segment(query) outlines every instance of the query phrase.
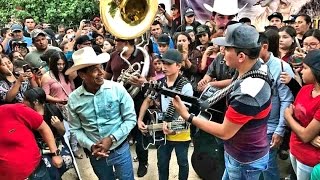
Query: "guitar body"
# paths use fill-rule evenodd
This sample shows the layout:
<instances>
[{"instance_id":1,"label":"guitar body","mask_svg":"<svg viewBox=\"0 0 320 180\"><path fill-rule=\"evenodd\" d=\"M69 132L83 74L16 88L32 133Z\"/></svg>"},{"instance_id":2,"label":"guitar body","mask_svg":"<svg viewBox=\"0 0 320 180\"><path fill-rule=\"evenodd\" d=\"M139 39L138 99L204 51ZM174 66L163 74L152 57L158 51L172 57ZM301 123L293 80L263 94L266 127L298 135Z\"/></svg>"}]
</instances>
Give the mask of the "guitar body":
<instances>
[{"instance_id":1,"label":"guitar body","mask_svg":"<svg viewBox=\"0 0 320 180\"><path fill-rule=\"evenodd\" d=\"M146 122L145 123L147 127L148 133L146 133L143 137L143 142L142 140L143 147L144 149L148 149L150 145L158 146L167 144L166 143L166 135L164 135L163 130L163 121L166 121L164 117L165 117L164 113L157 109L148 109L146 114L145 117ZM171 122L167 122L167 128L170 130L177 131L175 132L183 131L189 129L190 125L191 124L182 119L178 118L178 119L171 120Z\"/></svg>"},{"instance_id":2,"label":"guitar body","mask_svg":"<svg viewBox=\"0 0 320 180\"><path fill-rule=\"evenodd\" d=\"M199 129L198 128L193 138L194 150L191 159L191 161L193 168L200 178L207 180L217 180L222 178L225 168L224 157L224 153L223 142L218 138ZM226 109L226 98L222 98L222 99L208 109L199 113L198 117L205 119L214 121L218 123L222 123L224 118L224 113ZM200 99L204 100L213 95L217 89L209 87L201 94Z\"/></svg>"},{"instance_id":3,"label":"guitar body","mask_svg":"<svg viewBox=\"0 0 320 180\"><path fill-rule=\"evenodd\" d=\"M151 145L156 146L165 145L166 143L166 137L162 131L149 131L148 133L143 136L142 144L144 149L148 149ZM144 119L145 119L145 124L148 125L157 124L162 123L163 115L163 113L158 109L148 109Z\"/></svg>"}]
</instances>

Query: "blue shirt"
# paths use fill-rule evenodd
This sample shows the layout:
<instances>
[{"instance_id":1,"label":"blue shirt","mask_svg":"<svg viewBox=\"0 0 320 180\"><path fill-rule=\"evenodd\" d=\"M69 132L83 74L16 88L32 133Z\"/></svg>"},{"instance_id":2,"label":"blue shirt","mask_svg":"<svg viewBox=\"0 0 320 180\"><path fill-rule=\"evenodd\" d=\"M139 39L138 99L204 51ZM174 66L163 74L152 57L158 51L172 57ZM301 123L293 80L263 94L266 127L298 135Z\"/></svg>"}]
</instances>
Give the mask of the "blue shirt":
<instances>
[{"instance_id":1,"label":"blue shirt","mask_svg":"<svg viewBox=\"0 0 320 180\"><path fill-rule=\"evenodd\" d=\"M70 94L68 104L70 123L70 131L75 134L78 141L81 145L89 150L91 150L92 145L96 144L100 140L111 135L112 135L116 138L117 142L113 144L110 150L114 149L124 141L126 140L127 136L136 124L136 114L134 108L134 103L131 97L126 90L121 84L111 81L105 80L104 83L94 95L86 90L83 85Z\"/></svg>"},{"instance_id":2,"label":"blue shirt","mask_svg":"<svg viewBox=\"0 0 320 180\"><path fill-rule=\"evenodd\" d=\"M275 133L283 137L285 130L284 110L293 102L294 98L288 86L280 81L280 73L282 72L282 68L281 66L283 66L283 70L289 74L293 79L294 77L294 73L292 69L289 64L276 57L270 52L270 56L269 60L265 63L267 65L270 72L273 78L272 92L273 92L271 100L272 100L272 107L268 121L267 128L268 128L266 133L271 134ZM282 61L282 65L281 64Z\"/></svg>"},{"instance_id":3,"label":"blue shirt","mask_svg":"<svg viewBox=\"0 0 320 180\"><path fill-rule=\"evenodd\" d=\"M152 36L151 38L153 49L153 53L158 54L156 55L161 55L161 53L160 53L158 44ZM170 49L174 49L174 44L171 38L170 37L169 48Z\"/></svg>"},{"instance_id":4,"label":"blue shirt","mask_svg":"<svg viewBox=\"0 0 320 180\"><path fill-rule=\"evenodd\" d=\"M33 46L32 45L32 39L30 37L26 37L24 35L22 41L26 43L27 43L27 47ZM4 47L5 52L9 54L10 53L12 52L12 48L11 50L9 43L10 45L11 39L10 42L9 40L6 46L7 47Z\"/></svg>"}]
</instances>

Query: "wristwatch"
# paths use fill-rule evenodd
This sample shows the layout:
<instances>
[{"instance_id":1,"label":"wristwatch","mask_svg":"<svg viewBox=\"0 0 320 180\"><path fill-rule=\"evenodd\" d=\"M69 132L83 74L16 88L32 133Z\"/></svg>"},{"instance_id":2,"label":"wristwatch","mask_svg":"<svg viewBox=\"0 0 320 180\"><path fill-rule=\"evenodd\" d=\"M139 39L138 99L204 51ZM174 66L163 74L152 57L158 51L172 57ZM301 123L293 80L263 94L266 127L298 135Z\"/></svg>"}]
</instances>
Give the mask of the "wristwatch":
<instances>
[{"instance_id":1,"label":"wristwatch","mask_svg":"<svg viewBox=\"0 0 320 180\"><path fill-rule=\"evenodd\" d=\"M113 143L117 142L116 138L112 135L108 136L111 138L112 142Z\"/></svg>"},{"instance_id":2,"label":"wristwatch","mask_svg":"<svg viewBox=\"0 0 320 180\"><path fill-rule=\"evenodd\" d=\"M60 156L60 150L58 148L55 152L51 153L49 153L49 156L53 157L54 156Z\"/></svg>"},{"instance_id":3,"label":"wristwatch","mask_svg":"<svg viewBox=\"0 0 320 180\"><path fill-rule=\"evenodd\" d=\"M192 123L193 119L193 116L194 118L195 114L191 113L187 120L187 122Z\"/></svg>"}]
</instances>

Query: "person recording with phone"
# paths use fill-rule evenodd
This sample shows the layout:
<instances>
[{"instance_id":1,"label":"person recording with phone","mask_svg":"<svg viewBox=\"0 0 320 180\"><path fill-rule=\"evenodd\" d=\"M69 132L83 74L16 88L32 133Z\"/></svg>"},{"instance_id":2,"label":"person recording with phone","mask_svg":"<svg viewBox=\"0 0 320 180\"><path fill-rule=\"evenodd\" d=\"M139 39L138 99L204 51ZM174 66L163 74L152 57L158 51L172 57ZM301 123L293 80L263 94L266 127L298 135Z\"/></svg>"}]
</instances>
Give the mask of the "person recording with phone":
<instances>
[{"instance_id":1,"label":"person recording with phone","mask_svg":"<svg viewBox=\"0 0 320 180\"><path fill-rule=\"evenodd\" d=\"M25 64L24 68L21 66L17 68L14 69L13 65L9 58L7 56L3 56L0 60L0 65L1 63L0 70L0 104L15 103L22 102L24 97L23 93L32 87L38 87L37 80L39 77L38 75L34 74L27 64Z\"/></svg>"}]
</instances>

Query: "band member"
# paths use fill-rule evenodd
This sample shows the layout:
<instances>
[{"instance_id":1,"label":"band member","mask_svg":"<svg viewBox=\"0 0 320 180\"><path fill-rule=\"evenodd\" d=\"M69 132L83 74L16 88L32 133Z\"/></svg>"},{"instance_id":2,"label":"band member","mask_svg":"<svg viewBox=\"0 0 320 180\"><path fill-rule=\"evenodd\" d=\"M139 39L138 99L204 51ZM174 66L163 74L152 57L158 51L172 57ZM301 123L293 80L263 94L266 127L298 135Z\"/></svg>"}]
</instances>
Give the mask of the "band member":
<instances>
[{"instance_id":1,"label":"band member","mask_svg":"<svg viewBox=\"0 0 320 180\"><path fill-rule=\"evenodd\" d=\"M109 60L110 56L96 55L92 47L85 47L73 53L74 65L65 72L66 76L75 71L83 81L82 85L70 94L68 102L69 116L71 120L70 123L71 132L75 134L81 146L85 148L90 159L91 164L95 173L99 179L108 180L123 179L130 180L134 180L133 168L129 146L126 140L129 133L136 124L136 117L133 100L122 85L104 79L104 72L102 64Z\"/></svg>"},{"instance_id":2,"label":"band member","mask_svg":"<svg viewBox=\"0 0 320 180\"><path fill-rule=\"evenodd\" d=\"M155 75L154 69L152 64L150 61L149 67L144 67L146 66L144 61L145 57L144 56L148 57L150 55L144 53L134 45L134 39L127 40L116 38L115 41L116 41L115 46L116 51L113 54L112 52L110 60L107 64L106 71L106 79L111 79L116 82L118 78L121 74L122 70L125 70L129 68L129 64L139 63L141 66L141 71L143 71L143 68L149 68L147 76L140 75L139 77L135 76L132 76L127 79L130 85L136 87L141 87L143 83L150 79L154 79ZM137 173L138 177L143 177L147 173L148 163L148 151L143 149L142 142L142 135L140 131L136 128L132 132L133 136L137 142L136 147L136 152L139 163L139 165ZM135 108L137 115L144 98L144 93L140 92L134 97ZM126 46L127 50L125 52L124 49ZM122 83L127 83L126 81Z\"/></svg>"},{"instance_id":3,"label":"band member","mask_svg":"<svg viewBox=\"0 0 320 180\"><path fill-rule=\"evenodd\" d=\"M189 144L191 139L189 130L178 133L169 129L168 128L166 123L164 123L163 128L163 132L167 137L167 141L165 145L160 145L157 151L159 180L169 180L169 165L173 149L175 149L176 154L179 167L179 180L187 180L189 172L188 151ZM165 77L160 80L164 83L164 86L174 90L179 91L183 94L191 96L193 95L193 90L191 85L186 78L180 75L179 74L181 67L182 59L182 55L179 51L170 49L164 54L162 58L163 66L163 72L165 73ZM171 103L170 104L172 98L161 95L159 101L161 105L160 110L165 113L165 117L164 121L173 121L178 118L179 115L175 112L173 107ZM153 100L148 96L144 101L141 107L138 120L138 124L139 130L143 133L147 133L147 127L143 121L146 112ZM174 114L169 115L173 108Z\"/></svg>"},{"instance_id":4,"label":"band member","mask_svg":"<svg viewBox=\"0 0 320 180\"><path fill-rule=\"evenodd\" d=\"M259 179L260 174L268 168L269 150L269 145L267 141L267 122L271 108L271 88L267 79L250 77L246 78L241 77L250 71L257 70L263 71L267 75L267 66L262 64L258 59L261 46L258 42L259 34L256 29L245 24L238 23L228 26L225 37L216 38L213 42L218 45L226 47L225 52L225 59L228 66L236 69L239 73L235 78L231 93L228 96L228 105L224 119L222 124L206 120L189 113L178 95L173 100L174 106L182 118L203 130L211 134L224 140L225 158L225 164L226 168L222 179Z\"/></svg>"}]
</instances>

